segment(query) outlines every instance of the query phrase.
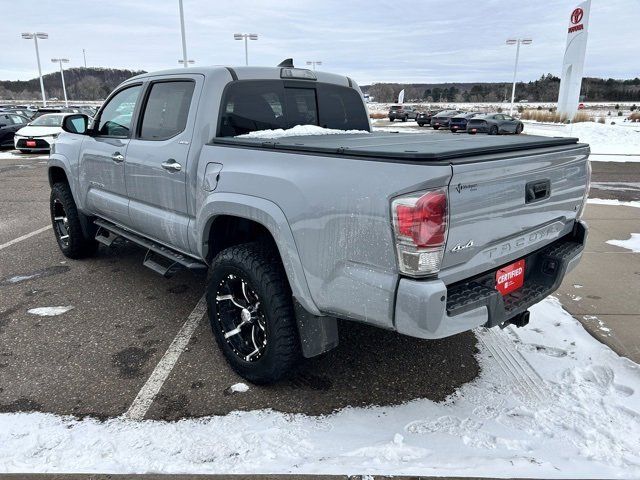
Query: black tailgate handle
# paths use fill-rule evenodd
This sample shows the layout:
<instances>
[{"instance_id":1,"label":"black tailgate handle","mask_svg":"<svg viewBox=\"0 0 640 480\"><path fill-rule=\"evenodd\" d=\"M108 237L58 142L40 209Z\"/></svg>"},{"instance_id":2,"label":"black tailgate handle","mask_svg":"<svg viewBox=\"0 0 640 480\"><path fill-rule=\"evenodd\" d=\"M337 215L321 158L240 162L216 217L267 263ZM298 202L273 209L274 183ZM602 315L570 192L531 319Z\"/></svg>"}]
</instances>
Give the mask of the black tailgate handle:
<instances>
[{"instance_id":1,"label":"black tailgate handle","mask_svg":"<svg viewBox=\"0 0 640 480\"><path fill-rule=\"evenodd\" d=\"M531 203L543 200L549 197L551 193L551 189L550 180L546 179L547 180L536 181L530 182L526 184L525 189L525 203Z\"/></svg>"}]
</instances>

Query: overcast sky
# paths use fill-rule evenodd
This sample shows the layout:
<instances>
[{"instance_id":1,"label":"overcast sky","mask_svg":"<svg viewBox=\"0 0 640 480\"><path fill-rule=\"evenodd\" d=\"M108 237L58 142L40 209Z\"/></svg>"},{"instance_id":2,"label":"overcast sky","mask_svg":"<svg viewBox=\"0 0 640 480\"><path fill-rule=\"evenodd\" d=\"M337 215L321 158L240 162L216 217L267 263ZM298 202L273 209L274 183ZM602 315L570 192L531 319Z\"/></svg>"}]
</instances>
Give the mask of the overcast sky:
<instances>
[{"instance_id":1,"label":"overcast sky","mask_svg":"<svg viewBox=\"0 0 640 480\"><path fill-rule=\"evenodd\" d=\"M504 44L509 36L532 36L534 44L522 47L518 80L533 80L548 72L559 74L565 45L569 16L578 0L515 1L511 0L408 1L348 0L184 0L188 53L199 65L214 64L236 65L244 63L244 44L233 39L234 32L259 33L260 39L249 44L249 62L255 65L275 65L287 57L293 57L296 65L303 65L306 60L322 60L324 70L350 75L361 84L378 82L511 81L515 48ZM39 43L44 73L57 69L49 60L53 57L69 57L71 66L82 66L82 48L86 49L88 66L121 67L151 71L177 66L177 60L182 57L177 0L4 0L0 33L0 80L33 79L37 74L33 41L21 40L22 31L44 31L50 38ZM640 0L593 0L585 72L586 76L625 78L640 76Z\"/></svg>"}]
</instances>

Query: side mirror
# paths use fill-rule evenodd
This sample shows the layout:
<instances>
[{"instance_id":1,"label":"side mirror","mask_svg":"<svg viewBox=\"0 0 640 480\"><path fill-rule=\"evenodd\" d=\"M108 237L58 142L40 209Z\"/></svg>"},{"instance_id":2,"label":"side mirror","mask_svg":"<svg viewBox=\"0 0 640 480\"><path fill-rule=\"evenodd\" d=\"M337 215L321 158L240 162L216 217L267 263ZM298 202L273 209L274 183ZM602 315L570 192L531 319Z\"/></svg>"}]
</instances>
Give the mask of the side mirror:
<instances>
[{"instance_id":1,"label":"side mirror","mask_svg":"<svg viewBox=\"0 0 640 480\"><path fill-rule=\"evenodd\" d=\"M0 123L0 128L6 127L6 124L2 123Z\"/></svg>"},{"instance_id":2,"label":"side mirror","mask_svg":"<svg viewBox=\"0 0 640 480\"><path fill-rule=\"evenodd\" d=\"M63 131L70 133L79 134L86 134L88 127L88 116L83 114L73 114L65 117L63 121L62 126Z\"/></svg>"}]
</instances>

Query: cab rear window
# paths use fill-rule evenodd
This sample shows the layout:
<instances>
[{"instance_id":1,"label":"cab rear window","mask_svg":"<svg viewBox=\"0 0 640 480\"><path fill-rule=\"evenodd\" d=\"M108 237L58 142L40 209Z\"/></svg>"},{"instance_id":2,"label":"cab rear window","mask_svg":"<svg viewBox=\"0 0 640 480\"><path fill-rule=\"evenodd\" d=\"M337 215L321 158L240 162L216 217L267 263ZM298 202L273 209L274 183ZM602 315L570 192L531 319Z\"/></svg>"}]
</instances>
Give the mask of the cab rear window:
<instances>
[{"instance_id":1,"label":"cab rear window","mask_svg":"<svg viewBox=\"0 0 640 480\"><path fill-rule=\"evenodd\" d=\"M360 94L354 89L330 84L318 83L308 83L262 80L260 81L240 81L230 84L226 89L222 103L218 134L222 137L230 137L246 134L254 131L291 128L297 125L316 125L326 128L348 130L352 129L369 130L368 118Z\"/></svg>"}]
</instances>

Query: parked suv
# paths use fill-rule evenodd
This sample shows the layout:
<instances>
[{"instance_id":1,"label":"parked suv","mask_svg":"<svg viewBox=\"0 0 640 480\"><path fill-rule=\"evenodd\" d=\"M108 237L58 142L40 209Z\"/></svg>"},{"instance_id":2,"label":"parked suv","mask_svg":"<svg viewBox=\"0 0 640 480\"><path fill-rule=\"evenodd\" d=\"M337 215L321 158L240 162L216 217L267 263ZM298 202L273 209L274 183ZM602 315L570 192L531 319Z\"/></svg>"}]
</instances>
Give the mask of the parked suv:
<instances>
[{"instance_id":1,"label":"parked suv","mask_svg":"<svg viewBox=\"0 0 640 480\"><path fill-rule=\"evenodd\" d=\"M588 146L574 138L477 136L426 141L424 136L372 131L359 87L349 77L284 66L280 68L236 67L184 68L140 75L123 82L106 100L89 127L86 114L67 115L48 161L51 218L54 235L63 254L74 259L96 255L99 243L108 246L125 239L147 250L143 265L167 277L182 268L209 272L206 293L208 317L214 336L229 364L249 382L271 383L290 373L302 360L328 351L338 344L337 318L361 322L423 339L443 338L481 326L525 325L529 319L527 309L555 290L581 257L587 229L581 220L589 177Z\"/></svg>"},{"instance_id":2,"label":"parked suv","mask_svg":"<svg viewBox=\"0 0 640 480\"><path fill-rule=\"evenodd\" d=\"M441 128L449 128L450 119L455 116L464 112L457 110L445 110L431 117L431 125L435 131Z\"/></svg>"},{"instance_id":3,"label":"parked suv","mask_svg":"<svg viewBox=\"0 0 640 480\"><path fill-rule=\"evenodd\" d=\"M422 112L418 112L417 116L416 117L416 121L419 127L423 127L425 125L430 125L431 123L431 118L435 115L441 112L439 111L441 110L429 110Z\"/></svg>"},{"instance_id":4,"label":"parked suv","mask_svg":"<svg viewBox=\"0 0 640 480\"><path fill-rule=\"evenodd\" d=\"M397 119L405 122L409 119L416 119L417 115L417 112L414 107L402 105L395 105L390 108L388 115L389 120L393 121Z\"/></svg>"}]
</instances>

